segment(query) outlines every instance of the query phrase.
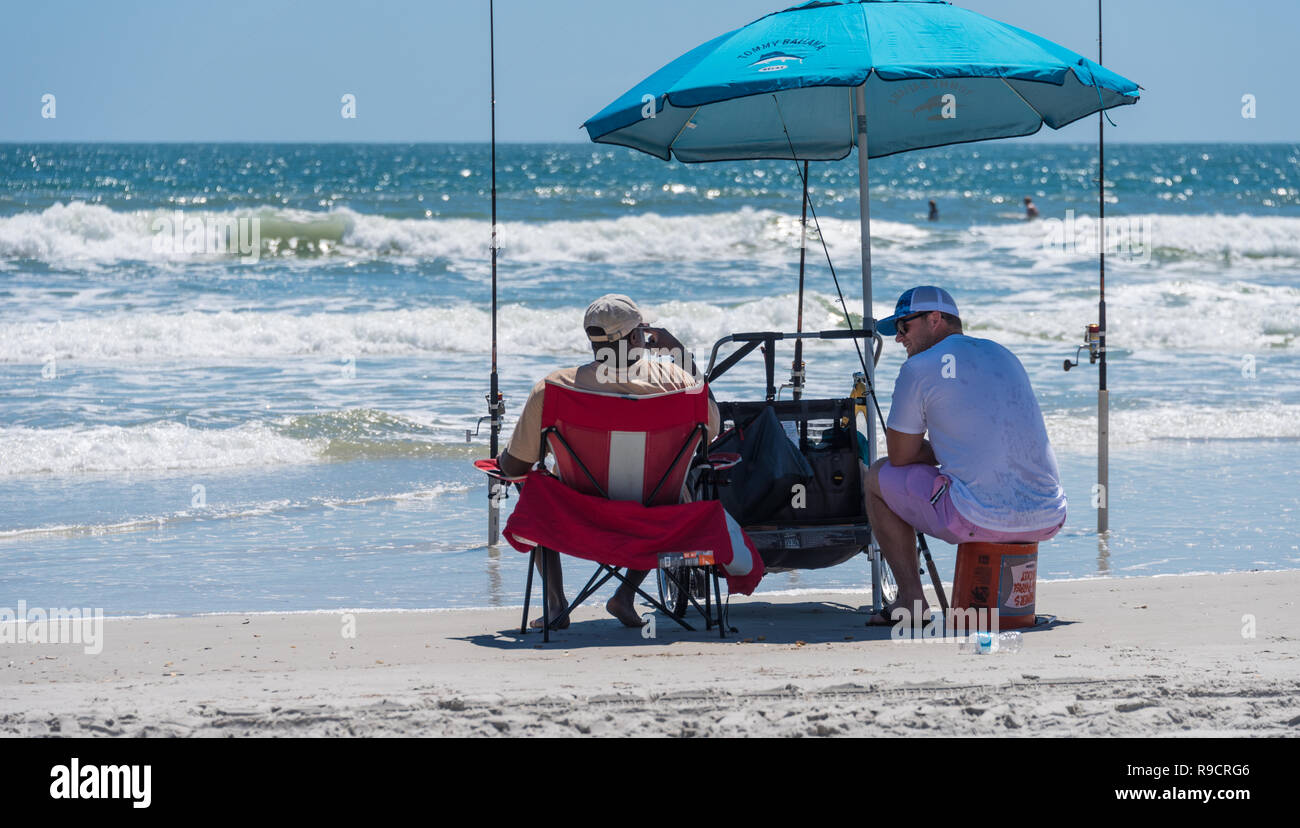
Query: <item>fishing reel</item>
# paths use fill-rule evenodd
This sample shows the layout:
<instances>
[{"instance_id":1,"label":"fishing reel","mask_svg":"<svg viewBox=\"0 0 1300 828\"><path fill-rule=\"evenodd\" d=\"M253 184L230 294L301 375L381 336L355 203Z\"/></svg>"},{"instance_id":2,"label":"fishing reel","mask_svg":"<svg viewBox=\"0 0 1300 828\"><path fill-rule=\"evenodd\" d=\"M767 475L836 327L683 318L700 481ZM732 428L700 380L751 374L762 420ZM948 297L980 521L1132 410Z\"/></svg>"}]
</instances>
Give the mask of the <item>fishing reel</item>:
<instances>
[{"instance_id":1,"label":"fishing reel","mask_svg":"<svg viewBox=\"0 0 1300 828\"><path fill-rule=\"evenodd\" d=\"M777 390L777 399L781 399L781 392L786 388L792 388L792 397L797 400L801 398L803 389L806 384L806 362L799 362L796 367L792 367L790 378L790 382L782 384Z\"/></svg>"},{"instance_id":2,"label":"fishing reel","mask_svg":"<svg viewBox=\"0 0 1300 828\"><path fill-rule=\"evenodd\" d=\"M496 400L494 404L490 393L485 396L490 414L479 418L473 431L466 429L465 434L466 442L471 443L479 434L483 422L488 421L491 428L499 429L504 422L505 406L503 395L498 392Z\"/></svg>"},{"instance_id":3,"label":"fishing reel","mask_svg":"<svg viewBox=\"0 0 1300 828\"><path fill-rule=\"evenodd\" d=\"M1091 323L1086 326L1084 338L1084 344L1077 348L1074 360L1066 359L1063 367L1066 372L1079 365L1079 354L1086 347L1089 352L1089 364L1096 364L1101 355L1101 335L1100 326L1096 323Z\"/></svg>"}]
</instances>

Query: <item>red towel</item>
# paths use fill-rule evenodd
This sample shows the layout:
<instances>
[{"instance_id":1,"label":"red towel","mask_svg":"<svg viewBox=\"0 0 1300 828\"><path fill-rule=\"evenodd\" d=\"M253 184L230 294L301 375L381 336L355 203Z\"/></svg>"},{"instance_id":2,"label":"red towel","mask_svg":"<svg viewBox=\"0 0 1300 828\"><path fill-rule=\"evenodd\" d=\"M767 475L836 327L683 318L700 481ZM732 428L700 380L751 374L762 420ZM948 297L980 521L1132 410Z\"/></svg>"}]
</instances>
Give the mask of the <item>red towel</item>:
<instances>
[{"instance_id":1,"label":"red towel","mask_svg":"<svg viewBox=\"0 0 1300 828\"><path fill-rule=\"evenodd\" d=\"M634 501L613 501L576 492L551 476L534 471L528 475L515 508L507 522L504 533L508 542L521 553L540 545L565 554L614 566L640 570L656 570L660 553L695 552L711 553L724 572L730 593L751 594L764 574L764 565L752 542L717 501L703 501L673 505L646 507Z\"/></svg>"}]
</instances>

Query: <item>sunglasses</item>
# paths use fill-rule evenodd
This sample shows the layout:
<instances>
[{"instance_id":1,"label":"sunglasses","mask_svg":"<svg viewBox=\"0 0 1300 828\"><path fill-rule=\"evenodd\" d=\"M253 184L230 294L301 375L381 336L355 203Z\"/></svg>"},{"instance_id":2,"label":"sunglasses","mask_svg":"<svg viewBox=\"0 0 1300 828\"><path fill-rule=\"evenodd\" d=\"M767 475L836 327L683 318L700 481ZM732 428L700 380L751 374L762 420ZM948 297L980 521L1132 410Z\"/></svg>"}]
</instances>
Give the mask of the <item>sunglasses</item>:
<instances>
[{"instance_id":1,"label":"sunglasses","mask_svg":"<svg viewBox=\"0 0 1300 828\"><path fill-rule=\"evenodd\" d=\"M901 319L896 322L896 327L899 334L906 335L908 326L911 322L926 316L931 312L927 311Z\"/></svg>"}]
</instances>

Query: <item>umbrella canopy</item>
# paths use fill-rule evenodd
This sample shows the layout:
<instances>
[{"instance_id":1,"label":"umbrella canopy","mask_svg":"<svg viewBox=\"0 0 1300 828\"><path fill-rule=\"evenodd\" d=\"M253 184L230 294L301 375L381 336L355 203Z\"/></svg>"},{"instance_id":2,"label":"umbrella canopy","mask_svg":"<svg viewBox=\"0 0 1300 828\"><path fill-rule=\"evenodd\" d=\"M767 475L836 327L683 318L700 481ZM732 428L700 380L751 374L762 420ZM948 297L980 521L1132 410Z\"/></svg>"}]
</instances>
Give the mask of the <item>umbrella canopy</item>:
<instances>
[{"instance_id":1,"label":"umbrella canopy","mask_svg":"<svg viewBox=\"0 0 1300 828\"><path fill-rule=\"evenodd\" d=\"M672 156L683 162L792 158L813 160L844 159L856 144L856 88L864 87L870 158L916 149L1036 133L1044 123L1055 129L1103 109L1137 102L1138 85L1067 49L1033 34L939 0L816 0L768 16L700 45L648 77L583 125L593 141L627 146L667 160Z\"/></svg>"},{"instance_id":2,"label":"umbrella canopy","mask_svg":"<svg viewBox=\"0 0 1300 828\"><path fill-rule=\"evenodd\" d=\"M695 162L754 159L838 160L858 149L862 263L863 327L876 336L873 316L868 159L911 150L1036 133L1045 124L1056 129L1101 110L1137 102L1139 86L1068 49L1026 31L950 5L946 0L816 0L767 16L695 48L645 79L583 125L593 141L626 146L669 160ZM876 411L867 407L867 462L875 460ZM875 394L874 363L862 360L870 394Z\"/></svg>"}]
</instances>

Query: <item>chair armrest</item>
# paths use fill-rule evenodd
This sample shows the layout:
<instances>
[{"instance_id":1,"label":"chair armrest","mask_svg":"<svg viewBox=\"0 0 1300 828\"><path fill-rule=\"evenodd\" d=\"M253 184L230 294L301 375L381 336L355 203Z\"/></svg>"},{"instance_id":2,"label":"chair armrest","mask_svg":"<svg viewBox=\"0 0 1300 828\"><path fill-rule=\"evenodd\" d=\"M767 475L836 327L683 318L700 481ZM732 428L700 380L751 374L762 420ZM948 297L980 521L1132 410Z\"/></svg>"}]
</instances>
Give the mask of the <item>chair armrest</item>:
<instances>
[{"instance_id":1,"label":"chair armrest","mask_svg":"<svg viewBox=\"0 0 1300 828\"><path fill-rule=\"evenodd\" d=\"M498 481L506 483L518 483L523 481L525 477L507 477L501 469L497 459L474 460L474 466L491 478Z\"/></svg>"}]
</instances>

